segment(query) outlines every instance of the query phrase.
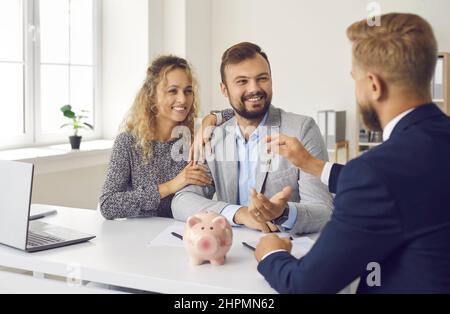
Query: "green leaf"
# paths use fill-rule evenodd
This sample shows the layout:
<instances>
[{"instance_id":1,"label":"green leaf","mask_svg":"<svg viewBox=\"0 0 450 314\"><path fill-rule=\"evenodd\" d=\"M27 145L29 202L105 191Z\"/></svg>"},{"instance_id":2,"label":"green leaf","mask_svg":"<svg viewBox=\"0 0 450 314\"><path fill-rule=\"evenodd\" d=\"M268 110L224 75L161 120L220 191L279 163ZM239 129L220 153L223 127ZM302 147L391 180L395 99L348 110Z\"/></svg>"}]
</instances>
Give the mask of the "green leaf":
<instances>
[{"instance_id":1,"label":"green leaf","mask_svg":"<svg viewBox=\"0 0 450 314\"><path fill-rule=\"evenodd\" d=\"M76 118L76 116L74 112L70 110L67 110L63 112L64 116L68 118L72 118L70 119Z\"/></svg>"},{"instance_id":2,"label":"green leaf","mask_svg":"<svg viewBox=\"0 0 450 314\"><path fill-rule=\"evenodd\" d=\"M70 109L72 109L71 105L66 105L60 108L60 109L63 113L64 116L68 118L74 118L76 116L74 112Z\"/></svg>"},{"instance_id":3,"label":"green leaf","mask_svg":"<svg viewBox=\"0 0 450 314\"><path fill-rule=\"evenodd\" d=\"M63 106L59 109L64 113L66 111L71 111L72 108L71 105L66 105L64 106Z\"/></svg>"},{"instance_id":4,"label":"green leaf","mask_svg":"<svg viewBox=\"0 0 450 314\"><path fill-rule=\"evenodd\" d=\"M92 130L95 128L90 124L85 122L84 122L83 123L83 124Z\"/></svg>"}]
</instances>

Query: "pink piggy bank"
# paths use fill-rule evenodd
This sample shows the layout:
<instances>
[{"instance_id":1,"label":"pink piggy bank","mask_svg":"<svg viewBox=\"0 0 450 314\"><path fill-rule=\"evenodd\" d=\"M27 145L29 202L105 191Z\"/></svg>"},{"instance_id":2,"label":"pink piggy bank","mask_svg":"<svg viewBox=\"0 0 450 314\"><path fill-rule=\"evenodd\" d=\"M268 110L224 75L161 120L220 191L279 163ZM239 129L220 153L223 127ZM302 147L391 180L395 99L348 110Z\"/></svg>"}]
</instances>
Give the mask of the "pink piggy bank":
<instances>
[{"instance_id":1,"label":"pink piggy bank","mask_svg":"<svg viewBox=\"0 0 450 314\"><path fill-rule=\"evenodd\" d=\"M188 218L185 233L183 238L184 244L190 257L191 264L195 265L199 265L207 261L214 265L222 265L225 261L225 257L231 246L232 242L232 229L226 218L214 212L202 212Z\"/></svg>"}]
</instances>

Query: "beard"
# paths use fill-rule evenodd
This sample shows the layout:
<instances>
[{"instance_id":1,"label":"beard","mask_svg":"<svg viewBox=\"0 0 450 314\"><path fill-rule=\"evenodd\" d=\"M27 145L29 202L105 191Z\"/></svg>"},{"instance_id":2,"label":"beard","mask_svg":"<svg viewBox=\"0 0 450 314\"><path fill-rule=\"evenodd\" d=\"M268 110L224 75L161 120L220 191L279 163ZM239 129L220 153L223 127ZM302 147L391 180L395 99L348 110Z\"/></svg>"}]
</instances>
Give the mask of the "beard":
<instances>
[{"instance_id":1,"label":"beard","mask_svg":"<svg viewBox=\"0 0 450 314\"><path fill-rule=\"evenodd\" d=\"M376 111L373 106L369 103L362 105L359 103L360 112L362 117L363 122L367 128L371 131L382 131L382 128L380 120Z\"/></svg>"},{"instance_id":2,"label":"beard","mask_svg":"<svg viewBox=\"0 0 450 314\"><path fill-rule=\"evenodd\" d=\"M239 103L235 106L230 99L230 104L237 114L242 117L248 120L255 120L263 117L268 111L271 104L271 97L266 92L262 91L242 96ZM262 100L264 100L264 105L259 111L253 112L248 111L244 104L246 100L253 97L262 97Z\"/></svg>"}]
</instances>

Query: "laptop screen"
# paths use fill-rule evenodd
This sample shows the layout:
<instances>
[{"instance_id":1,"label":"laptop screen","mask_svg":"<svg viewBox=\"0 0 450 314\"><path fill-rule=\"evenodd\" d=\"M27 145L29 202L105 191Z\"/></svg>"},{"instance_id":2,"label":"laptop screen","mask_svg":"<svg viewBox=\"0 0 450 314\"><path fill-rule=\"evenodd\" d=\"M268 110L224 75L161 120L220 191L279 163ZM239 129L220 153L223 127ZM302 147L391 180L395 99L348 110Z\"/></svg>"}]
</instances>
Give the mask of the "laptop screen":
<instances>
[{"instance_id":1,"label":"laptop screen","mask_svg":"<svg viewBox=\"0 0 450 314\"><path fill-rule=\"evenodd\" d=\"M31 193L33 177L33 164L11 161L0 160L0 243L6 245L24 250L26 246L28 227L29 210L31 199Z\"/></svg>"}]
</instances>

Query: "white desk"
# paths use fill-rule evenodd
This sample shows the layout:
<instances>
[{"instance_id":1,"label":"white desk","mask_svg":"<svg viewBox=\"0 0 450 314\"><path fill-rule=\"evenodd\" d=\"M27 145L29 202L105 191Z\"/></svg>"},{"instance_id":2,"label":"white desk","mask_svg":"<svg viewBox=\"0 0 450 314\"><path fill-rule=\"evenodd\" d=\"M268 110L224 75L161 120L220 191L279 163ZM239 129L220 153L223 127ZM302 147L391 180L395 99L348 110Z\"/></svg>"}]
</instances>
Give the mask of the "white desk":
<instances>
[{"instance_id":1,"label":"white desk","mask_svg":"<svg viewBox=\"0 0 450 314\"><path fill-rule=\"evenodd\" d=\"M42 220L98 236L89 242L35 253L26 253L15 249L0 245L0 266L46 274L72 278L129 288L162 293L198 294L205 293L251 293L262 294L275 292L257 271L257 264L252 251L242 246L241 242L256 240L260 235L256 232L244 229L233 229L234 233L233 245L227 256L226 264L218 267L207 263L200 266L191 266L184 248L180 247L150 247L148 243L171 224L184 224L171 219L161 218L133 219L117 221L108 221L102 218L98 211L42 205L32 205L36 208L58 209L58 214ZM0 280L0 291L2 285L9 284ZM42 280L42 278L30 277L34 280Z\"/></svg>"},{"instance_id":2,"label":"white desk","mask_svg":"<svg viewBox=\"0 0 450 314\"><path fill-rule=\"evenodd\" d=\"M121 293L117 291L74 284L68 284L64 281L39 278L23 274L7 271L0 270L0 294L48 293L53 294L112 294Z\"/></svg>"}]
</instances>

